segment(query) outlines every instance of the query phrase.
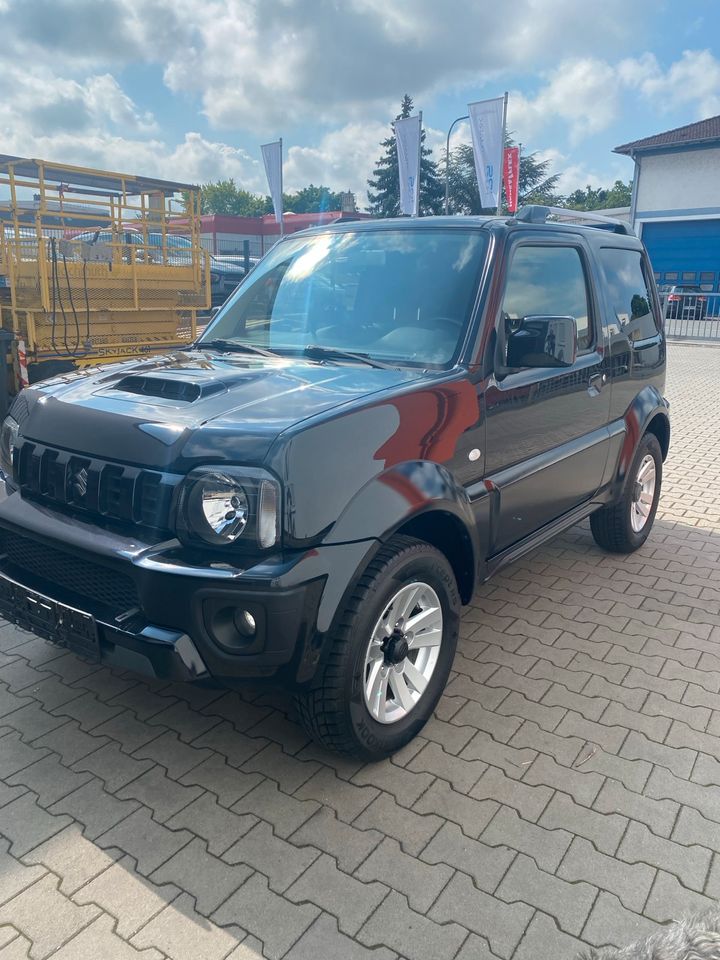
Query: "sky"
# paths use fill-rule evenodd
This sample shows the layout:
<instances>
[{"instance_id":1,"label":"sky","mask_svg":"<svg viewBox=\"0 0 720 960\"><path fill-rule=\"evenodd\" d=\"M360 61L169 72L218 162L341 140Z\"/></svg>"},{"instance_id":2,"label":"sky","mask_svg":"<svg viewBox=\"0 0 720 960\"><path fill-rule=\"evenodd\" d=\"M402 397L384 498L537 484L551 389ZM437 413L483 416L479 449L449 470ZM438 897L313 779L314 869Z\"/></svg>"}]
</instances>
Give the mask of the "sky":
<instances>
[{"instance_id":1,"label":"sky","mask_svg":"<svg viewBox=\"0 0 720 960\"><path fill-rule=\"evenodd\" d=\"M428 144L440 158L450 122L467 112L467 103L509 92L508 127L517 141L550 161L564 194L587 184L603 187L632 176L632 162L611 152L619 144L720 113L720 4L712 0L515 0L512 4L478 0L0 0L0 152L196 183L231 177L244 189L267 193L259 144L283 137L285 190L293 191L311 182L356 193L361 207L366 203L366 182L405 92L422 112ZM468 137L461 123L455 141Z\"/></svg>"}]
</instances>

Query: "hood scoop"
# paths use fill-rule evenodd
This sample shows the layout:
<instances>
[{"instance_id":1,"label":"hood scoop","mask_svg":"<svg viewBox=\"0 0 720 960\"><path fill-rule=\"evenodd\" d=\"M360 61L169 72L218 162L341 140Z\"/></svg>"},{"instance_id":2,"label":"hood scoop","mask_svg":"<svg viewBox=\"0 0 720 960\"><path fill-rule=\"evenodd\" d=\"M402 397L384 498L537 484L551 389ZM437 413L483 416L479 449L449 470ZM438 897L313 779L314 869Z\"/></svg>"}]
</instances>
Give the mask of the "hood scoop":
<instances>
[{"instance_id":1,"label":"hood scoop","mask_svg":"<svg viewBox=\"0 0 720 960\"><path fill-rule=\"evenodd\" d=\"M184 381L179 379L154 376L131 375L120 380L114 385L114 389L127 393L148 397L191 403L203 398L222 392L226 389L226 385L221 381L213 381L202 383Z\"/></svg>"}]
</instances>

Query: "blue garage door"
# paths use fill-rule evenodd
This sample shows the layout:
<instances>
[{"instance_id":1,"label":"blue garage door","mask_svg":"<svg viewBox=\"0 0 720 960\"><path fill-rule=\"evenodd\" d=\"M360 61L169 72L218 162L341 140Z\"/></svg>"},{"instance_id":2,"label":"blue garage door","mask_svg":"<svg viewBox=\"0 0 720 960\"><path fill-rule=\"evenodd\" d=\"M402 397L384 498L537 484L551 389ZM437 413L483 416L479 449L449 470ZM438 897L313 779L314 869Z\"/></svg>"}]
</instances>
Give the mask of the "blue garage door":
<instances>
[{"instance_id":1,"label":"blue garage door","mask_svg":"<svg viewBox=\"0 0 720 960\"><path fill-rule=\"evenodd\" d=\"M642 238L647 248L658 283L663 286L679 283L699 283L708 291L720 291L720 219L648 223L643 224Z\"/></svg>"}]
</instances>

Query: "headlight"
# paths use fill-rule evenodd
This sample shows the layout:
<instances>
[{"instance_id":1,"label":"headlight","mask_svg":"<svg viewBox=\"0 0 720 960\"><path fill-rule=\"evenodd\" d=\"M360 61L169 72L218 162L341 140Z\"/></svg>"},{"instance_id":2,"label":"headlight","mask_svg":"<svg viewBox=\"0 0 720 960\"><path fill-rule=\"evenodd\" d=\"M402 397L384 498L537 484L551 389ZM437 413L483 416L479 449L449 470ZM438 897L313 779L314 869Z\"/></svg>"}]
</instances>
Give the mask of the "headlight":
<instances>
[{"instance_id":1,"label":"headlight","mask_svg":"<svg viewBox=\"0 0 720 960\"><path fill-rule=\"evenodd\" d=\"M202 543L218 546L244 543L248 545L267 549L277 543L279 531L279 491L277 482L263 471L251 469L242 470L208 469L193 470L181 485L176 507L176 527L179 538L188 545Z\"/></svg>"},{"instance_id":2,"label":"headlight","mask_svg":"<svg viewBox=\"0 0 720 960\"><path fill-rule=\"evenodd\" d=\"M7 416L3 423L0 433L0 469L6 477L11 478L13 473L13 452L16 444L19 431L19 425L15 419L11 416Z\"/></svg>"},{"instance_id":3,"label":"headlight","mask_svg":"<svg viewBox=\"0 0 720 960\"><path fill-rule=\"evenodd\" d=\"M195 482L189 494L187 508L199 535L212 543L232 543L242 534L248 523L249 506L247 496L243 488L235 481L221 475L212 475L206 479Z\"/></svg>"}]
</instances>

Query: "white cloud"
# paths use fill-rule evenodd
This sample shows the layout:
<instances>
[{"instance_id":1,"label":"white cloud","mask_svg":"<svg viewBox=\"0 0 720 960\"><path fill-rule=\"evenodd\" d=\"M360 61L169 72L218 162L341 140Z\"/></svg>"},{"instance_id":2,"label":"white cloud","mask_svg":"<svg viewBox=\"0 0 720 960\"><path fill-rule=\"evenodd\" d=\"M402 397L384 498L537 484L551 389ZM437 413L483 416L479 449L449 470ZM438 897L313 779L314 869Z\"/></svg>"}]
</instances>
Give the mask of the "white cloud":
<instances>
[{"instance_id":1,"label":"white cloud","mask_svg":"<svg viewBox=\"0 0 720 960\"><path fill-rule=\"evenodd\" d=\"M587 47L587 13L575 0L515 0L511 30L503 6L464 0L412 0L344 0L212 0L89 0L14 0L0 20L0 29L15 57L30 62L50 52L60 71L95 64L121 65L137 61L162 65L169 89L197 96L213 126L272 134L292 123L320 122L335 128L363 117L386 116L406 89L420 99L459 84L478 86L515 70L540 69L556 62L573 44ZM592 47L601 54L626 43L634 27L640 28L652 0L639 0L629 8L623 0L608 0L593 12Z\"/></svg>"},{"instance_id":2,"label":"white cloud","mask_svg":"<svg viewBox=\"0 0 720 960\"><path fill-rule=\"evenodd\" d=\"M642 95L653 101L660 111L688 107L694 112L693 120L720 114L720 61L708 50L685 50L680 59L672 64L667 71L663 71L654 55L648 54L643 58L639 68L633 75L628 61L626 68L633 82L637 85Z\"/></svg>"},{"instance_id":3,"label":"white cloud","mask_svg":"<svg viewBox=\"0 0 720 960\"><path fill-rule=\"evenodd\" d=\"M527 137L535 138L550 124L559 120L567 125L571 144L578 144L585 138L606 130L618 119L630 98L640 96L659 112L682 108L688 108L692 120L720 113L720 61L708 50L685 52L664 71L654 54L648 52L635 59L626 58L613 63L594 57L582 57L564 61L551 73L545 75L546 82L533 97L514 91L509 100L509 126Z\"/></svg>"},{"instance_id":4,"label":"white cloud","mask_svg":"<svg viewBox=\"0 0 720 960\"><path fill-rule=\"evenodd\" d=\"M4 40L13 39L5 48L14 58L34 62L33 52L51 60L61 69L74 66L82 70L97 63L119 65L137 61L154 62L163 61L174 53L178 56L191 40L195 21L202 15L202 4L196 0L83 0L0 0L0 31Z\"/></svg>"},{"instance_id":5,"label":"white cloud","mask_svg":"<svg viewBox=\"0 0 720 960\"><path fill-rule=\"evenodd\" d=\"M571 156L555 148L536 150L538 160L546 160L550 162L549 173L557 173L559 177L556 191L562 196L566 196L577 189L583 189L589 185L594 188L608 188L617 180L627 181L630 169L622 158L616 157L608 158L608 162L602 167L589 165L582 163L574 162Z\"/></svg>"},{"instance_id":6,"label":"white cloud","mask_svg":"<svg viewBox=\"0 0 720 960\"><path fill-rule=\"evenodd\" d=\"M600 132L610 126L619 111L620 87L617 71L607 62L594 58L581 58L562 62L547 83L534 98L528 98L517 92L513 92L509 99L508 116L510 128L522 131L524 137L532 137L541 132L551 119L558 118L568 124L572 143L578 143L586 136Z\"/></svg>"},{"instance_id":7,"label":"white cloud","mask_svg":"<svg viewBox=\"0 0 720 960\"><path fill-rule=\"evenodd\" d=\"M71 133L60 133L50 136L32 138L33 150L22 137L3 141L10 154L40 156L70 164L130 172L191 183L201 183L223 178L232 178L246 189L261 193L267 192L264 176L259 163L244 152L221 142L205 140L198 132L188 132L180 144L170 145L159 139L130 139L109 134L89 134L80 139Z\"/></svg>"},{"instance_id":8,"label":"white cloud","mask_svg":"<svg viewBox=\"0 0 720 960\"><path fill-rule=\"evenodd\" d=\"M92 75L81 81L55 76L46 68L27 69L25 65L0 62L0 88L13 91L13 96L0 99L0 134L3 152L23 156L37 156L78 165L136 172L190 182L201 182L222 177L233 177L249 189L264 190L264 179L259 162L243 151L221 142L206 139L198 133L188 132L180 143L168 143L162 138L156 119L150 114L140 110L109 73Z\"/></svg>"},{"instance_id":9,"label":"white cloud","mask_svg":"<svg viewBox=\"0 0 720 960\"><path fill-rule=\"evenodd\" d=\"M260 159L224 141L233 138L286 135L285 186L292 191L311 181L358 193L360 202L401 94L407 90L424 109L427 140L438 160L444 155L445 132L432 127L432 98L456 89L460 103L501 90L512 76L538 70L538 87L532 94L515 92L510 95L509 128L525 143L555 148L559 140L575 145L610 128L634 98L659 113L669 109L686 111L689 119L720 112L720 63L709 50L687 51L673 63L664 66L650 53L628 59L629 37L640 35L653 0L610 0L592 9L592 33L588 28L588 8L574 0L516 0L510 25L502 5L461 0L346 0L139 0L0 0L0 89L11 93L0 100L2 150L195 181L232 176L245 188L267 192ZM169 137L158 118L133 101L118 81L122 70L135 63L161 68L168 89L187 104L190 117L200 107L217 133L185 132ZM563 170L563 188L609 182L601 167L580 165L554 151L554 169ZM315 142L293 143L292 134L310 129ZM453 135L453 145L468 138L462 124Z\"/></svg>"},{"instance_id":10,"label":"white cloud","mask_svg":"<svg viewBox=\"0 0 720 960\"><path fill-rule=\"evenodd\" d=\"M129 96L123 91L115 78L108 73L89 77L84 87L78 85L91 117L100 124L107 121L118 128L132 132L149 133L157 131L157 122L150 112L140 112Z\"/></svg>"},{"instance_id":11,"label":"white cloud","mask_svg":"<svg viewBox=\"0 0 720 960\"><path fill-rule=\"evenodd\" d=\"M289 191L299 189L311 182L328 186L335 190L351 190L357 194L359 202L364 203L367 178L371 172L373 163L380 153L379 142L389 134L389 124L376 123L350 123L339 129L326 133L315 147L290 146L284 168L284 187Z\"/></svg>"},{"instance_id":12,"label":"white cloud","mask_svg":"<svg viewBox=\"0 0 720 960\"><path fill-rule=\"evenodd\" d=\"M26 64L0 60L0 88L13 94L0 99L0 128L4 142L34 142L35 138L51 136L56 133L71 133L92 132L96 130L120 130L124 133L147 135L156 131L156 122L152 114L139 110L109 73L92 75L81 81L65 77L57 77L46 67L27 68Z\"/></svg>"},{"instance_id":13,"label":"white cloud","mask_svg":"<svg viewBox=\"0 0 720 960\"><path fill-rule=\"evenodd\" d=\"M587 11L574 0L515 0L511 30L502 5L454 0L412 0L347 0L342 5L330 0L314 0L312 5L298 0L203 0L203 17L196 20L192 48L169 60L165 76L170 89L197 92L211 124L264 132L280 130L290 122L320 122L336 126L370 115L387 115L402 92L409 91L420 101L452 86L481 86L518 70L537 69L557 62L575 42L587 48ZM625 44L634 26L641 27L643 10L651 8L648 0L629 6L621 0L608 0L593 12L592 48L602 52Z\"/></svg>"}]
</instances>

